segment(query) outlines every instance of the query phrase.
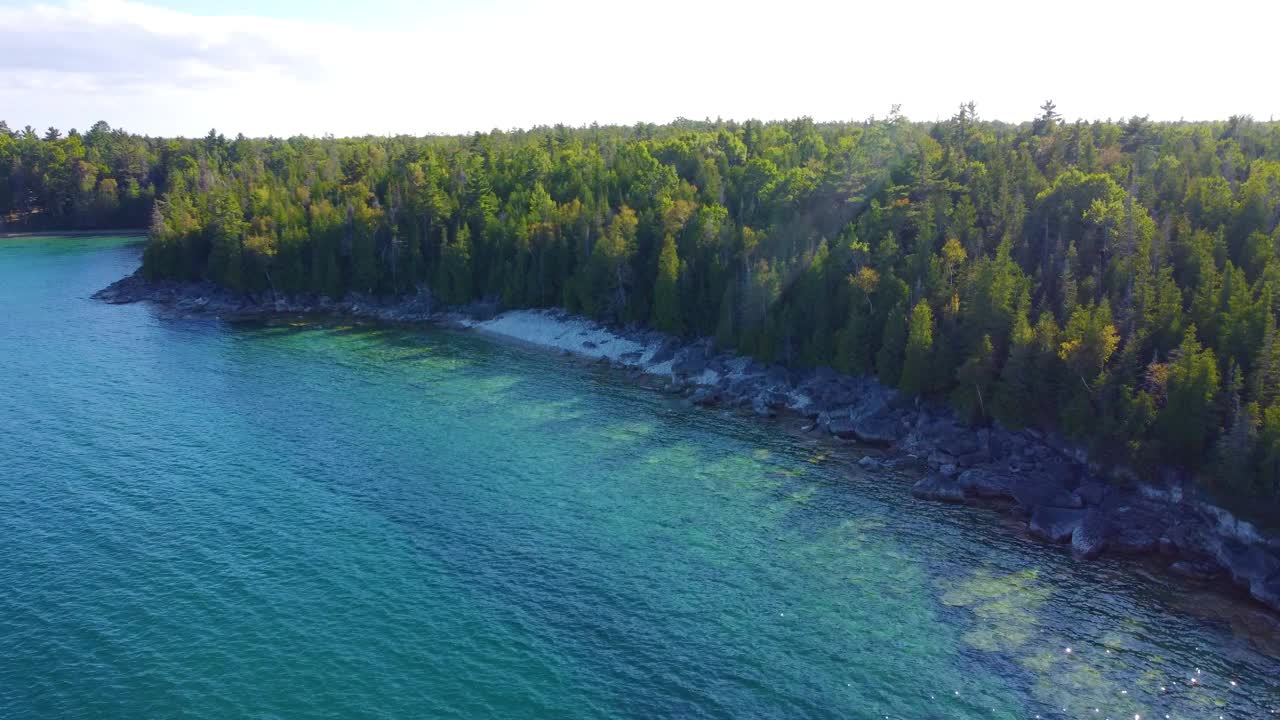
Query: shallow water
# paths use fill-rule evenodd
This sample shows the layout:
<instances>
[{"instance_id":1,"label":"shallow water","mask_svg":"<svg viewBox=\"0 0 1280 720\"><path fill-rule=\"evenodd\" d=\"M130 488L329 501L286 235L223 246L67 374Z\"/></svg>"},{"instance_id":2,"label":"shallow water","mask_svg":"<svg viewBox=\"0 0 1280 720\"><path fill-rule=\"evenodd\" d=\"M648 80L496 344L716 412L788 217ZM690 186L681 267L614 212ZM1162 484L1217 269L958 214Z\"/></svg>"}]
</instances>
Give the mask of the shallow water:
<instances>
[{"instance_id":1,"label":"shallow water","mask_svg":"<svg viewBox=\"0 0 1280 720\"><path fill-rule=\"evenodd\" d=\"M137 266L138 239L76 237L0 240L0 707L3 718L595 717L1030 718L1260 718L1280 714L1280 666L1222 622L1185 608L1223 600L1155 583L1110 560L1079 565L1061 552L1022 539L973 510L916 502L905 491L911 477L864 472L830 450L729 413L691 409L559 358L456 332L311 325L265 327L165 318L146 305L107 306L87 296Z\"/></svg>"}]
</instances>

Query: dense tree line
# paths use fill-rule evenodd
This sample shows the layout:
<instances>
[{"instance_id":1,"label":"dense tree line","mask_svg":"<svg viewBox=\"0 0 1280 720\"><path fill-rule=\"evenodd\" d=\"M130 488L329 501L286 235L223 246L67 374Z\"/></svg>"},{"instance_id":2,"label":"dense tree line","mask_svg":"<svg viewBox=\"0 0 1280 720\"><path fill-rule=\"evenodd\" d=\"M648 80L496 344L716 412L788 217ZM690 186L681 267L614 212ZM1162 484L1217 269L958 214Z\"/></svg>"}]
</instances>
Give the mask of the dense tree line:
<instances>
[{"instance_id":1,"label":"dense tree line","mask_svg":"<svg viewBox=\"0 0 1280 720\"><path fill-rule=\"evenodd\" d=\"M687 336L706 336L764 360L874 375L910 393L947 400L973 422L1056 429L1087 444L1098 458L1150 470L1175 460L1213 486L1241 493L1280 496L1280 124L1241 117L1211 123L1063 122L1050 102L1032 124L980 121L971 102L944 123L913 123L898 115L856 123L679 121L663 126L551 128L450 137L336 138L151 140L97 126L86 136L0 132L0 198L16 222L133 223L155 193L143 270L152 278L207 279L251 293L400 294L427 290L448 305L495 297L507 306L561 306L607 321L644 324Z\"/></svg>"},{"instance_id":2,"label":"dense tree line","mask_svg":"<svg viewBox=\"0 0 1280 720\"><path fill-rule=\"evenodd\" d=\"M148 225L157 189L165 186L167 160L178 153L182 142L153 140L112 129L102 121L83 134L71 129L64 137L55 127L40 135L29 126L20 131L13 131L0 120L0 231L63 229L142 228Z\"/></svg>"}]
</instances>

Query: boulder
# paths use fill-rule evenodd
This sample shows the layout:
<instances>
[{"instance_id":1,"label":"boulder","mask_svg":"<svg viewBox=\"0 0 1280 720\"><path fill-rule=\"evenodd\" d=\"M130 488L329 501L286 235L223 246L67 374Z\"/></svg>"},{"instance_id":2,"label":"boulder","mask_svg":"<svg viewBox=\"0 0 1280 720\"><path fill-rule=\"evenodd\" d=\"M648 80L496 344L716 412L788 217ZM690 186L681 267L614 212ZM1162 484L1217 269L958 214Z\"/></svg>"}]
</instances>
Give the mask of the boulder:
<instances>
[{"instance_id":1,"label":"boulder","mask_svg":"<svg viewBox=\"0 0 1280 720\"><path fill-rule=\"evenodd\" d=\"M902 428L892 417L874 416L859 420L853 424L853 435L860 442L871 445L884 446L892 445L902 434Z\"/></svg>"},{"instance_id":2,"label":"boulder","mask_svg":"<svg viewBox=\"0 0 1280 720\"><path fill-rule=\"evenodd\" d=\"M692 376L700 374L706 369L708 362L707 355L701 346L695 344L677 353L672 363L672 372L679 375Z\"/></svg>"},{"instance_id":3,"label":"boulder","mask_svg":"<svg viewBox=\"0 0 1280 720\"><path fill-rule=\"evenodd\" d=\"M1087 511L1079 509L1072 509L1047 506L1041 506L1033 510L1028 527L1033 536L1055 543L1065 543L1071 541L1076 530L1083 524Z\"/></svg>"},{"instance_id":4,"label":"boulder","mask_svg":"<svg viewBox=\"0 0 1280 720\"><path fill-rule=\"evenodd\" d=\"M1236 584L1251 589L1255 583L1262 583L1280 573L1280 560L1263 546L1259 544L1246 545L1236 540L1228 540L1223 543L1217 558Z\"/></svg>"},{"instance_id":5,"label":"boulder","mask_svg":"<svg viewBox=\"0 0 1280 720\"><path fill-rule=\"evenodd\" d=\"M1083 520L1074 530L1071 537L1072 555L1078 559L1093 559L1097 557L1105 550L1107 542L1106 523L1102 513L1095 509L1090 509L1085 512Z\"/></svg>"},{"instance_id":6,"label":"boulder","mask_svg":"<svg viewBox=\"0 0 1280 720\"><path fill-rule=\"evenodd\" d=\"M765 376L768 383L775 386L781 386L785 387L790 385L790 373L786 367L777 364L769 366L766 372Z\"/></svg>"},{"instance_id":7,"label":"boulder","mask_svg":"<svg viewBox=\"0 0 1280 720\"><path fill-rule=\"evenodd\" d=\"M853 420L844 415L829 418L826 427L829 433L834 436L842 439L851 440L856 439Z\"/></svg>"},{"instance_id":8,"label":"boulder","mask_svg":"<svg viewBox=\"0 0 1280 720\"><path fill-rule=\"evenodd\" d=\"M956 458L960 458L979 452L980 448L976 434L970 429L951 423L951 431L941 435L937 438L936 444L938 448Z\"/></svg>"},{"instance_id":9,"label":"boulder","mask_svg":"<svg viewBox=\"0 0 1280 720\"><path fill-rule=\"evenodd\" d=\"M1219 542L1204 518L1198 514L1185 513L1178 516L1160 539L1159 547L1162 553L1170 556L1211 558L1217 555Z\"/></svg>"},{"instance_id":10,"label":"boulder","mask_svg":"<svg viewBox=\"0 0 1280 720\"><path fill-rule=\"evenodd\" d=\"M773 418L777 414L775 408L771 406L763 396L758 396L751 402L751 407L754 414L763 418Z\"/></svg>"},{"instance_id":11,"label":"boulder","mask_svg":"<svg viewBox=\"0 0 1280 720\"><path fill-rule=\"evenodd\" d=\"M679 341L673 338L669 338L661 344L647 362L651 365L656 365L671 360L675 357L677 351L681 347Z\"/></svg>"},{"instance_id":12,"label":"boulder","mask_svg":"<svg viewBox=\"0 0 1280 720\"><path fill-rule=\"evenodd\" d=\"M913 485L911 492L914 497L920 499L954 503L962 503L965 499L965 493L955 480L936 473L925 477Z\"/></svg>"},{"instance_id":13,"label":"boulder","mask_svg":"<svg viewBox=\"0 0 1280 720\"><path fill-rule=\"evenodd\" d=\"M1011 478L1007 475L984 468L971 468L960 473L956 481L967 495L980 498L995 499L999 498L1012 499L1011 488L1012 483Z\"/></svg>"},{"instance_id":14,"label":"boulder","mask_svg":"<svg viewBox=\"0 0 1280 720\"><path fill-rule=\"evenodd\" d=\"M1250 593L1253 598L1275 611L1280 612L1280 572L1276 572L1269 577L1250 584Z\"/></svg>"},{"instance_id":15,"label":"boulder","mask_svg":"<svg viewBox=\"0 0 1280 720\"><path fill-rule=\"evenodd\" d=\"M720 391L713 387L698 387L690 397L690 401L695 405L704 406L712 406L718 404L721 399Z\"/></svg>"},{"instance_id":16,"label":"boulder","mask_svg":"<svg viewBox=\"0 0 1280 720\"><path fill-rule=\"evenodd\" d=\"M1165 534L1169 526L1169 518L1167 512L1136 500L1131 503L1105 506L1108 530L1108 548L1116 552L1132 554L1147 554L1158 551L1161 539Z\"/></svg>"},{"instance_id":17,"label":"boulder","mask_svg":"<svg viewBox=\"0 0 1280 720\"><path fill-rule=\"evenodd\" d=\"M1082 483L1074 492L1076 496L1084 505L1091 506L1096 506L1101 505L1106 496L1107 488L1105 484L1095 479L1090 479Z\"/></svg>"},{"instance_id":18,"label":"boulder","mask_svg":"<svg viewBox=\"0 0 1280 720\"><path fill-rule=\"evenodd\" d=\"M865 469L873 469L881 467L884 464L876 458L869 456L864 456L859 460L858 465Z\"/></svg>"},{"instance_id":19,"label":"boulder","mask_svg":"<svg viewBox=\"0 0 1280 720\"><path fill-rule=\"evenodd\" d=\"M1079 498L1070 493L1066 489L1040 474L1031 474L1014 477L1012 481L1011 490L1013 498L1019 505L1028 510L1043 506L1066 508L1079 508L1083 506Z\"/></svg>"},{"instance_id":20,"label":"boulder","mask_svg":"<svg viewBox=\"0 0 1280 720\"><path fill-rule=\"evenodd\" d=\"M935 450L927 455L927 462L935 467L950 464L955 465L955 458L947 453L937 450Z\"/></svg>"}]
</instances>

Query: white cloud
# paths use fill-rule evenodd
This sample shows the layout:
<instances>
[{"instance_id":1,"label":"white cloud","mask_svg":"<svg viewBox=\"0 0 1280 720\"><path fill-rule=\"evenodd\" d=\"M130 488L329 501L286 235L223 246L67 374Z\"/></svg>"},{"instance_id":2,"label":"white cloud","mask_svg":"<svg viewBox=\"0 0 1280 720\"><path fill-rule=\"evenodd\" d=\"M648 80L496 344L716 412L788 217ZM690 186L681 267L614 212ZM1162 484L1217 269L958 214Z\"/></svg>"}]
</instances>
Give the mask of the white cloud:
<instances>
[{"instance_id":1,"label":"white cloud","mask_svg":"<svg viewBox=\"0 0 1280 720\"><path fill-rule=\"evenodd\" d=\"M126 0L72 0L66 4L0 8L0 111L11 124L86 126L99 119L145 133L196 135L213 126L230 134L453 132L556 123L667 121L677 116L861 118L899 103L913 119L945 118L962 100L975 99L982 116L1025 120L1050 96L1068 117L1116 117L1148 113L1160 119L1221 117L1242 112L1265 118L1280 111L1271 85L1274 61L1261 33L1280 24L1280 2L1205 9L1198 3L1083 0L1066 7L1002 0L967 3L925 0L906 6L878 2L718 0L654 0L645 4L579 0L546 5L509 0L426 15L402 26L354 29L314 20L199 16Z\"/></svg>"}]
</instances>

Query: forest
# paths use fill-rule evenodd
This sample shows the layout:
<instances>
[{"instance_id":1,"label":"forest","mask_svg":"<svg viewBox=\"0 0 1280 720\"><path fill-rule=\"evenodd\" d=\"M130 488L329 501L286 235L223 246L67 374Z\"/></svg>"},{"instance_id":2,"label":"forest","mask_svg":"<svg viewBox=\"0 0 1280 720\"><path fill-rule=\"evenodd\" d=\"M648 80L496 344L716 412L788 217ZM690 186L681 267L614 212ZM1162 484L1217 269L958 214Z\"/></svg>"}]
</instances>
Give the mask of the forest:
<instances>
[{"instance_id":1,"label":"forest","mask_svg":"<svg viewBox=\"0 0 1280 720\"><path fill-rule=\"evenodd\" d=\"M647 326L687 337L713 336L720 346L793 367L830 366L845 373L876 376L907 394L949 403L970 422L1057 431L1087 446L1096 459L1153 473L1173 462L1216 493L1280 498L1280 124L1239 116L1220 122L1066 121L1049 101L1029 123L982 120L971 102L943 122L912 122L898 113L856 122L679 120L666 125L549 127L458 136L335 137L150 139L97 123L88 132L0 128L0 230L149 227L143 270L150 279L207 280L247 293L397 296L424 292L445 306L495 299L505 307L561 307L611 323Z\"/></svg>"}]
</instances>

